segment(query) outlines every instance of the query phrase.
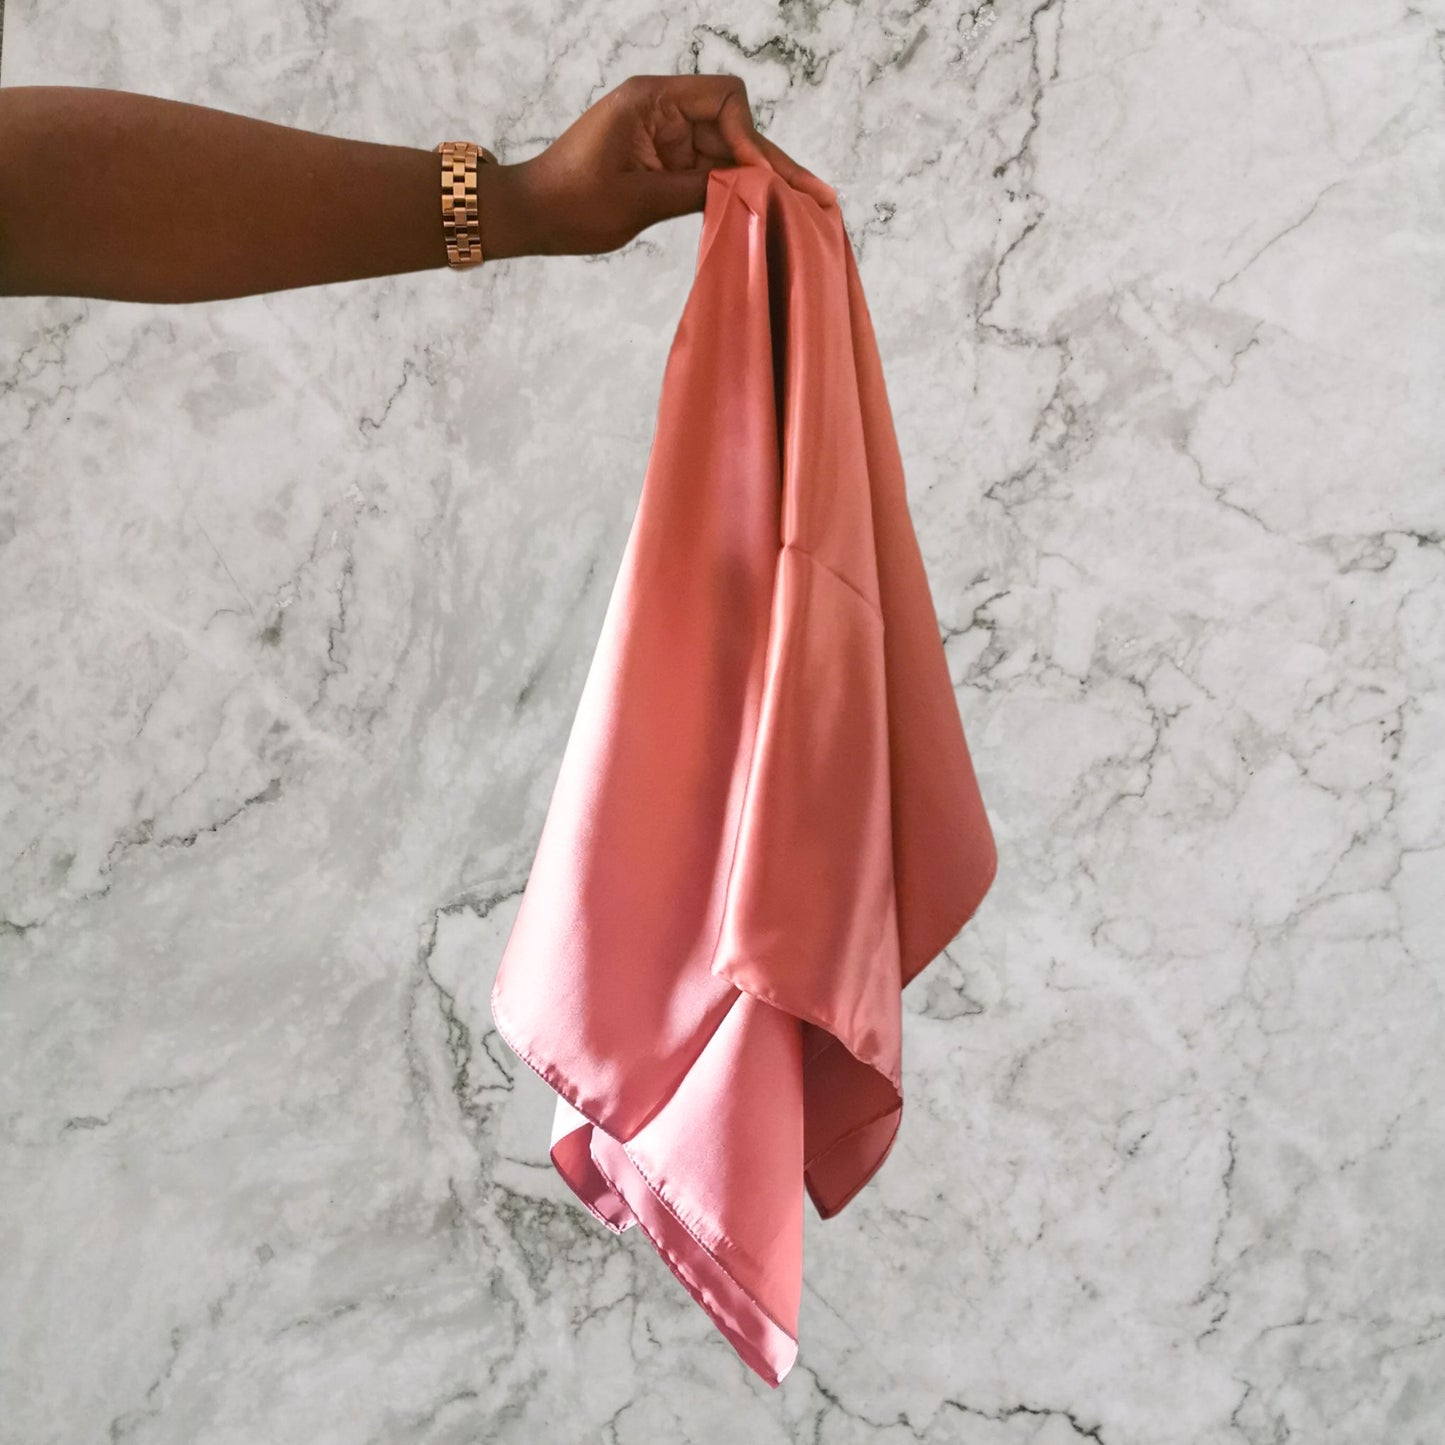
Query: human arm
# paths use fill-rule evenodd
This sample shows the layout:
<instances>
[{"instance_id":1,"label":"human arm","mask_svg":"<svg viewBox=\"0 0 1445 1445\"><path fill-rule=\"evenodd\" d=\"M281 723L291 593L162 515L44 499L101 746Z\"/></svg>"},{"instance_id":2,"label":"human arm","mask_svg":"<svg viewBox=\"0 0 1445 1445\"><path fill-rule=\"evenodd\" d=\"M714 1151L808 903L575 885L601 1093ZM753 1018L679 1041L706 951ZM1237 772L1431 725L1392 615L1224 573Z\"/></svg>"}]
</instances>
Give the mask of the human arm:
<instances>
[{"instance_id":1,"label":"human arm","mask_svg":"<svg viewBox=\"0 0 1445 1445\"><path fill-rule=\"evenodd\" d=\"M100 88L30 86L0 88L0 293L66 295L153 302L199 301L446 266L447 258L440 212L440 158L431 150L330 136L171 99ZM528 249L514 167L477 168L484 254L499 259Z\"/></svg>"},{"instance_id":2,"label":"human arm","mask_svg":"<svg viewBox=\"0 0 1445 1445\"><path fill-rule=\"evenodd\" d=\"M24 86L0 88L0 295L54 294L149 302L209 300L446 266L440 208L440 159L431 149L335 137L171 99L100 88ZM727 76L634 76L603 97L543 153L519 164L477 165L477 184L483 255L491 260L528 255L590 253L615 249L654 221L702 208L708 171L714 164L765 163L828 203L831 191L754 130L742 82Z\"/></svg>"}]
</instances>

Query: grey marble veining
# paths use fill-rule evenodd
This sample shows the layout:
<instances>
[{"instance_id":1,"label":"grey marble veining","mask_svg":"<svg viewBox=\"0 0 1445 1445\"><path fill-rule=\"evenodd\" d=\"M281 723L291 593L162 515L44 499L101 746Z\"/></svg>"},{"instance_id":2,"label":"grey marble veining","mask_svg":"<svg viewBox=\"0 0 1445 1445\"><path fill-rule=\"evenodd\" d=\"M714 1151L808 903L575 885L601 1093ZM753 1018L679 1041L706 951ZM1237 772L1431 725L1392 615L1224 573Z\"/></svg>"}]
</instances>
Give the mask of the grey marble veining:
<instances>
[{"instance_id":1,"label":"grey marble veining","mask_svg":"<svg viewBox=\"0 0 1445 1445\"><path fill-rule=\"evenodd\" d=\"M512 161L534 153L628 72L736 70L774 137L838 188L879 336L919 533L1002 866L979 917L907 993L904 1131L883 1173L833 1222L809 1216L800 1362L777 1392L755 1380L637 1232L615 1239L578 1208L545 1158L553 1096L500 1043L486 1006L641 485L667 349L690 284L700 217L663 225L608 258L526 260L183 307L6 297L0 360L0 1431L4 1445L583 1441L1435 1445L1445 1438L1445 1064L1445 668L1445 4L1102 3L493 7L385 3L200 7L10 0L4 82L105 85L186 99L337 134L420 145L467 133Z\"/></svg>"}]
</instances>

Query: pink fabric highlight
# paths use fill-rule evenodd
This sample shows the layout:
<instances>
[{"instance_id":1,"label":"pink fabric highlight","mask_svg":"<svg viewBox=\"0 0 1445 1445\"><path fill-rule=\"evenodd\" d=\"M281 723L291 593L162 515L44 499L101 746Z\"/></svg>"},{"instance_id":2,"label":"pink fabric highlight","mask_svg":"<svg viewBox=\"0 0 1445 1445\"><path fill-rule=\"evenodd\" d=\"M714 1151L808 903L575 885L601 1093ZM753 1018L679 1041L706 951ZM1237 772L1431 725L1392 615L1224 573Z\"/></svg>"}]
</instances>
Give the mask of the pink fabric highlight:
<instances>
[{"instance_id":1,"label":"pink fabric highlight","mask_svg":"<svg viewBox=\"0 0 1445 1445\"><path fill-rule=\"evenodd\" d=\"M896 1140L902 1104L902 990L968 922L994 881L998 856L968 751L915 531L874 334L843 218L760 166L718 168L710 174L695 277L669 354L645 482L522 899L490 998L500 1036L558 1094L550 1156L560 1175L598 1220L617 1232L637 1224L751 1370L776 1387L797 1359L805 1189L821 1218L834 1217L878 1171Z\"/></svg>"}]
</instances>

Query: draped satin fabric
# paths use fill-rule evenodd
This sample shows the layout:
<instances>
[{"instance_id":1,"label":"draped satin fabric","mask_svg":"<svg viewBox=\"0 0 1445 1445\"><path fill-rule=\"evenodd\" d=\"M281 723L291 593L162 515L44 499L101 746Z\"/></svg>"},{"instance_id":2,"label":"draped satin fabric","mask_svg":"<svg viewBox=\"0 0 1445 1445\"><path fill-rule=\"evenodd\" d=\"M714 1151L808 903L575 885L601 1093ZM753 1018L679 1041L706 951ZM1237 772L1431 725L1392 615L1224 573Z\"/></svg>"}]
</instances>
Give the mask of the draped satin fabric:
<instances>
[{"instance_id":1,"label":"draped satin fabric","mask_svg":"<svg viewBox=\"0 0 1445 1445\"><path fill-rule=\"evenodd\" d=\"M500 1036L558 1095L549 1157L582 1204L614 1232L636 1225L750 1368L777 1387L797 1357L805 1189L821 1219L836 1215L879 1170L896 1140L903 1102L901 992L971 918L995 878L996 849L971 762L916 536L872 324L842 216L757 165L710 172L694 281L671 344L644 484L525 888L490 998Z\"/></svg>"}]
</instances>

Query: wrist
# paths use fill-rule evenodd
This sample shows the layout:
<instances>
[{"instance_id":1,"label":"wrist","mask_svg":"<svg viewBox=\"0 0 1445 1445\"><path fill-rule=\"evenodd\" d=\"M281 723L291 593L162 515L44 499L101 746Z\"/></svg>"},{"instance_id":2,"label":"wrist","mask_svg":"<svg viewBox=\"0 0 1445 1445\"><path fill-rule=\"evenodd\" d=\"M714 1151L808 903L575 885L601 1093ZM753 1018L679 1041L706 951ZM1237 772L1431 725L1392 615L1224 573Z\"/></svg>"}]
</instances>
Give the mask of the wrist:
<instances>
[{"instance_id":1,"label":"wrist","mask_svg":"<svg viewBox=\"0 0 1445 1445\"><path fill-rule=\"evenodd\" d=\"M527 183L527 162L515 164L481 164L477 170L478 218L481 231L481 244L484 260L497 260L543 253L542 239L535 212L535 203Z\"/></svg>"}]
</instances>

